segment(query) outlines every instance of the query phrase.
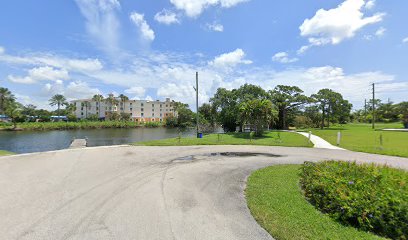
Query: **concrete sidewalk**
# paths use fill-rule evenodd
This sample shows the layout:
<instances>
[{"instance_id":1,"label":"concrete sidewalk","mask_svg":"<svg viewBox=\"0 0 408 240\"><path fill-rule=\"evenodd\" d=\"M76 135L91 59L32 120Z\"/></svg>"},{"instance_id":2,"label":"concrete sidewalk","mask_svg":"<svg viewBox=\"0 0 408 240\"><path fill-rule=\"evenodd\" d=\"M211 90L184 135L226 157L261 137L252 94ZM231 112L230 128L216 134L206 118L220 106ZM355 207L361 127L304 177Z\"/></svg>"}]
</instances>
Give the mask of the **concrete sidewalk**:
<instances>
[{"instance_id":1,"label":"concrete sidewalk","mask_svg":"<svg viewBox=\"0 0 408 240\"><path fill-rule=\"evenodd\" d=\"M335 150L345 150L345 149L335 146L331 144L325 140L315 135L311 134L310 139L310 141L314 144L314 148L332 149ZM295 132L302 135L306 137L307 138L309 138L309 133L307 132Z\"/></svg>"}]
</instances>

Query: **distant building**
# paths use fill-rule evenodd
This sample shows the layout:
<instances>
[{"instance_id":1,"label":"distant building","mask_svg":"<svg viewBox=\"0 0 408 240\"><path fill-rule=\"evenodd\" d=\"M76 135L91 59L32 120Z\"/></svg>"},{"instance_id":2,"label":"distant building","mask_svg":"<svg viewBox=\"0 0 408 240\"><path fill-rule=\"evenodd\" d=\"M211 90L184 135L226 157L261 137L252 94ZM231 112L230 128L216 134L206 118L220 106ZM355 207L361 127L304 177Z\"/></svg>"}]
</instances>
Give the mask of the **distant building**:
<instances>
[{"instance_id":1,"label":"distant building","mask_svg":"<svg viewBox=\"0 0 408 240\"><path fill-rule=\"evenodd\" d=\"M115 103L112 103L106 99L100 102L90 99L84 99L72 101L76 108L75 114L78 119L85 119L91 116L95 116L102 120L108 120L113 113L121 114L124 113L129 114L132 121L137 122L164 122L168 117L177 116L174 107L175 102L167 98L166 101L133 100L129 100L122 102L120 98L115 98Z\"/></svg>"}]
</instances>

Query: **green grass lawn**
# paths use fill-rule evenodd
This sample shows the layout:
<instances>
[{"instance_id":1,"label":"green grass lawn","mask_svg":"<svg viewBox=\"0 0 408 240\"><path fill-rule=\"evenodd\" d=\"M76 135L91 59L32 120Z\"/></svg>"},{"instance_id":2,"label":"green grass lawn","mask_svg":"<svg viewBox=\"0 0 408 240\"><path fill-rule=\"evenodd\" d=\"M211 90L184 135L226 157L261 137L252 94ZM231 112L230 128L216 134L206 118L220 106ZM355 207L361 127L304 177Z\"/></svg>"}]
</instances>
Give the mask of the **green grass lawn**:
<instances>
[{"instance_id":1,"label":"green grass lawn","mask_svg":"<svg viewBox=\"0 0 408 240\"><path fill-rule=\"evenodd\" d=\"M0 156L11 155L15 154L13 153L8 151L2 150L0 150Z\"/></svg>"},{"instance_id":2,"label":"green grass lawn","mask_svg":"<svg viewBox=\"0 0 408 240\"><path fill-rule=\"evenodd\" d=\"M313 147L313 145L308 142L307 138L295 133L281 132L266 132L263 137L255 137L251 141L249 133L241 133L215 134L205 135L202 139L198 139L193 137L179 139L175 138L160 140L141 142L134 143L134 145L157 146L180 146L203 145L253 145L276 146L305 147Z\"/></svg>"},{"instance_id":3,"label":"green grass lawn","mask_svg":"<svg viewBox=\"0 0 408 240\"><path fill-rule=\"evenodd\" d=\"M376 124L377 131L372 129L370 124L357 124L337 125L323 130L319 129L306 129L314 134L321 137L335 146L337 143L337 132L341 132L342 136L341 140L340 147L354 151L388 155L408 157L408 132L396 132L382 131L379 129L390 128L402 128L402 124L398 123L394 124ZM380 144L380 137L382 134L383 143L382 148Z\"/></svg>"},{"instance_id":4,"label":"green grass lawn","mask_svg":"<svg viewBox=\"0 0 408 240\"><path fill-rule=\"evenodd\" d=\"M299 172L300 165L282 165L278 166L274 166L256 171L249 177L246 192L247 202L252 214L259 224L271 234L275 239L282 240L287 240L294 239L298 240L305 239L384 239L373 234L360 231L354 228L345 226L339 223L317 210L303 197L299 184Z\"/></svg>"}]
</instances>

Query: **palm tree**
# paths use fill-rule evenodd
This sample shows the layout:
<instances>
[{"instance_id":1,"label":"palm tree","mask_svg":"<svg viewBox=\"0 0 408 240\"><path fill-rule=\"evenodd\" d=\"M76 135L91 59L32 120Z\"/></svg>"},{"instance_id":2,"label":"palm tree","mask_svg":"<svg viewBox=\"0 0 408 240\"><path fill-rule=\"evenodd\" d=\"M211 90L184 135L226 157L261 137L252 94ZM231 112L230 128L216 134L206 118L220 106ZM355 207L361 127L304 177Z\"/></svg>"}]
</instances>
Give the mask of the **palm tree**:
<instances>
[{"instance_id":1,"label":"palm tree","mask_svg":"<svg viewBox=\"0 0 408 240\"><path fill-rule=\"evenodd\" d=\"M101 103L104 99L105 98L101 95L99 94L97 94L93 96L92 100L97 102L98 104L98 110L99 116L98 116L100 119L101 111Z\"/></svg>"},{"instance_id":2,"label":"palm tree","mask_svg":"<svg viewBox=\"0 0 408 240\"><path fill-rule=\"evenodd\" d=\"M15 101L15 98L13 94L6 88L0 87L0 113L4 114L6 109L6 104L11 103Z\"/></svg>"},{"instance_id":3,"label":"palm tree","mask_svg":"<svg viewBox=\"0 0 408 240\"><path fill-rule=\"evenodd\" d=\"M128 97L123 94L120 94L119 97L121 100L122 106L122 110L121 108L122 112L124 112L124 105L125 101L127 101L130 99Z\"/></svg>"},{"instance_id":4,"label":"palm tree","mask_svg":"<svg viewBox=\"0 0 408 240\"><path fill-rule=\"evenodd\" d=\"M90 102L89 101L85 101L84 103L85 111L85 119L89 118L88 117L88 109L90 106Z\"/></svg>"},{"instance_id":5,"label":"palm tree","mask_svg":"<svg viewBox=\"0 0 408 240\"><path fill-rule=\"evenodd\" d=\"M63 95L59 94L55 95L49 100L50 104L50 106L55 106L56 104L58 109L57 111L59 115L60 113L60 107L68 104L66 99Z\"/></svg>"}]
</instances>

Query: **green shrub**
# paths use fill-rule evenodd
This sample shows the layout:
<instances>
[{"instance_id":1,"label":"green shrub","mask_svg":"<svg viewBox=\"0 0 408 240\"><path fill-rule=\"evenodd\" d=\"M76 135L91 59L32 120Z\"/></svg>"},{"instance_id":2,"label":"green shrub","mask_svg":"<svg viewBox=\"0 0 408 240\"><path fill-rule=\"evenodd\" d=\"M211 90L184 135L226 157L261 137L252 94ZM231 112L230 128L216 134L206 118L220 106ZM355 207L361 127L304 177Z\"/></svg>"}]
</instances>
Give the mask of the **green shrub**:
<instances>
[{"instance_id":1,"label":"green shrub","mask_svg":"<svg viewBox=\"0 0 408 240\"><path fill-rule=\"evenodd\" d=\"M305 195L309 202L323 212L344 224L353 226L364 231L369 231L385 237L396 239L408 239L408 173L402 170L392 169L392 168L366 164L359 165L355 163L345 162L326 161L322 163L314 163L306 162L302 167L300 183Z\"/></svg>"},{"instance_id":2,"label":"green shrub","mask_svg":"<svg viewBox=\"0 0 408 240\"><path fill-rule=\"evenodd\" d=\"M162 125L158 122L147 122L143 125L145 125L145 127L152 128L156 128L161 126Z\"/></svg>"}]
</instances>

